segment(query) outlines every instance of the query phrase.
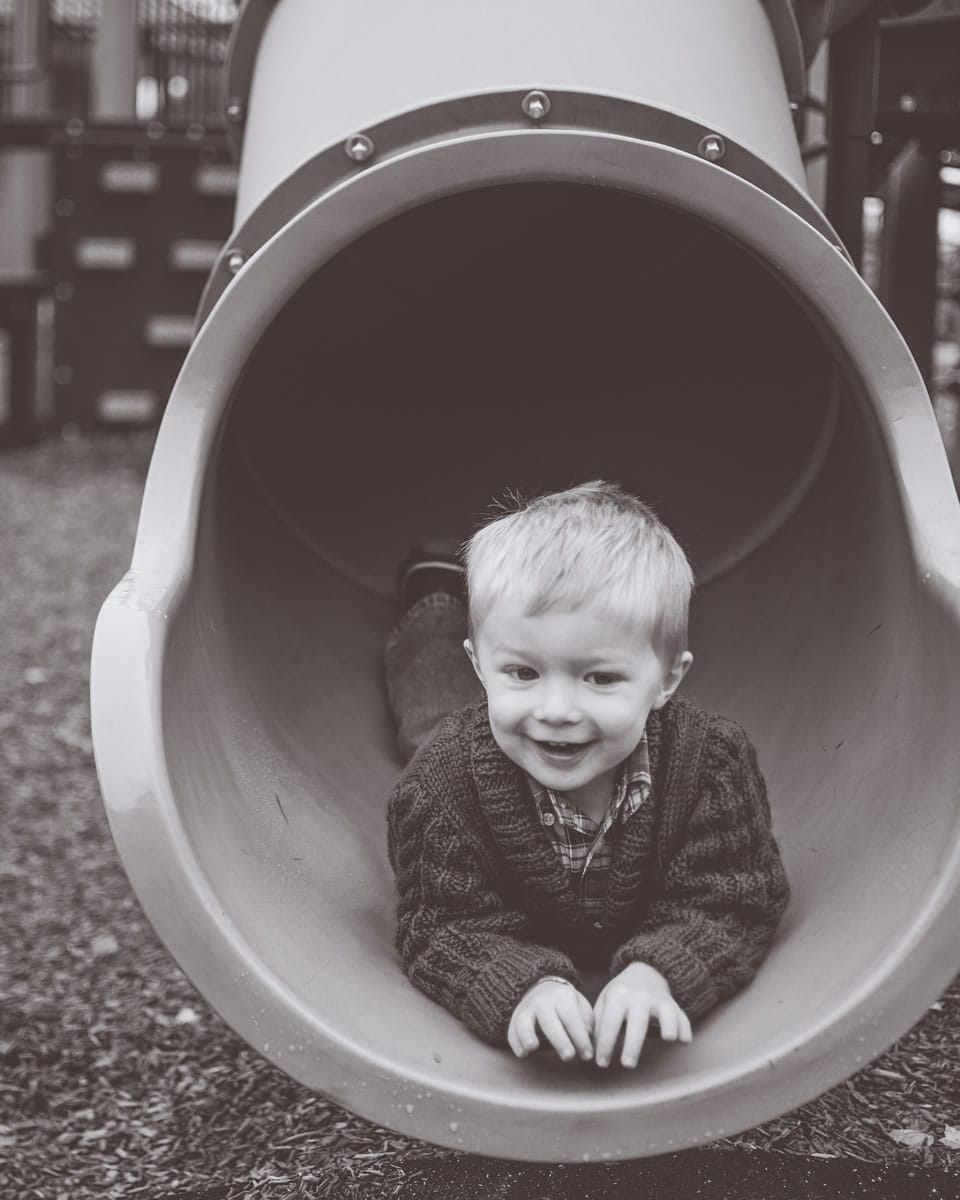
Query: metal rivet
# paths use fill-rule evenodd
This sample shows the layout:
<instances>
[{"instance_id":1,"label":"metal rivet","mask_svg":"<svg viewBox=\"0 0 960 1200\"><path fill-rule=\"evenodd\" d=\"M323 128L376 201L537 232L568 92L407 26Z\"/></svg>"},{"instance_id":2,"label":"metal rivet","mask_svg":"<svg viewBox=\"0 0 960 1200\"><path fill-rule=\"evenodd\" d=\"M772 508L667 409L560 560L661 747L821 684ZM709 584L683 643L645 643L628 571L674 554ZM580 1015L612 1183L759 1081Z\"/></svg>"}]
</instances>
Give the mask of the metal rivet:
<instances>
[{"instance_id":1,"label":"metal rivet","mask_svg":"<svg viewBox=\"0 0 960 1200\"><path fill-rule=\"evenodd\" d=\"M75 117L69 119L66 123L66 132L69 137L78 137L82 136L85 130L85 122L80 118Z\"/></svg>"},{"instance_id":2,"label":"metal rivet","mask_svg":"<svg viewBox=\"0 0 960 1200\"><path fill-rule=\"evenodd\" d=\"M726 155L726 141L718 134L709 134L702 137L697 147L699 155L711 162L718 162Z\"/></svg>"},{"instance_id":3,"label":"metal rivet","mask_svg":"<svg viewBox=\"0 0 960 1200\"><path fill-rule=\"evenodd\" d=\"M238 98L231 98L225 105L224 113L227 121L232 124L238 124L243 120L244 112L244 106L242 100Z\"/></svg>"},{"instance_id":4,"label":"metal rivet","mask_svg":"<svg viewBox=\"0 0 960 1200\"><path fill-rule=\"evenodd\" d=\"M899 107L901 111L911 113L916 111L918 106L916 98L910 94L903 94L899 99Z\"/></svg>"},{"instance_id":5,"label":"metal rivet","mask_svg":"<svg viewBox=\"0 0 960 1200\"><path fill-rule=\"evenodd\" d=\"M245 256L242 250L238 249L233 249L228 251L225 259L228 270L233 274L238 273L245 263Z\"/></svg>"},{"instance_id":6,"label":"metal rivet","mask_svg":"<svg viewBox=\"0 0 960 1200\"><path fill-rule=\"evenodd\" d=\"M355 134L348 138L344 147L347 157L356 162L364 162L371 157L374 151L374 144L371 138L363 134Z\"/></svg>"},{"instance_id":7,"label":"metal rivet","mask_svg":"<svg viewBox=\"0 0 960 1200\"><path fill-rule=\"evenodd\" d=\"M521 104L522 111L530 120L539 121L549 114L551 107L551 102L546 93L540 90L533 90L525 95Z\"/></svg>"}]
</instances>

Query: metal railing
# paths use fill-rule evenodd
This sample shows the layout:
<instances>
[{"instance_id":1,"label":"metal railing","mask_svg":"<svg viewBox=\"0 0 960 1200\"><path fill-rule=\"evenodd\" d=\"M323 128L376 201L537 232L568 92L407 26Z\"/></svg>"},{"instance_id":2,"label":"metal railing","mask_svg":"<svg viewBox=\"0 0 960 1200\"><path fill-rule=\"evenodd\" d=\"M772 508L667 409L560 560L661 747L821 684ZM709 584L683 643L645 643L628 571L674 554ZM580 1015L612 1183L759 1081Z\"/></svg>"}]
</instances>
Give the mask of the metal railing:
<instances>
[{"instance_id":1,"label":"metal railing","mask_svg":"<svg viewBox=\"0 0 960 1200\"><path fill-rule=\"evenodd\" d=\"M239 7L238 0L130 0L136 5L137 25L135 54L136 93L131 99L131 112L138 120L159 122L174 127L222 125L222 74L231 28ZM12 116L26 111L58 117L86 116L90 112L96 41L102 20L102 0L0 0L0 116Z\"/></svg>"},{"instance_id":2,"label":"metal railing","mask_svg":"<svg viewBox=\"0 0 960 1200\"><path fill-rule=\"evenodd\" d=\"M236 0L139 0L139 79L137 101L139 117L159 120L168 125L220 124L222 120L222 76L230 30L238 8Z\"/></svg>"}]
</instances>

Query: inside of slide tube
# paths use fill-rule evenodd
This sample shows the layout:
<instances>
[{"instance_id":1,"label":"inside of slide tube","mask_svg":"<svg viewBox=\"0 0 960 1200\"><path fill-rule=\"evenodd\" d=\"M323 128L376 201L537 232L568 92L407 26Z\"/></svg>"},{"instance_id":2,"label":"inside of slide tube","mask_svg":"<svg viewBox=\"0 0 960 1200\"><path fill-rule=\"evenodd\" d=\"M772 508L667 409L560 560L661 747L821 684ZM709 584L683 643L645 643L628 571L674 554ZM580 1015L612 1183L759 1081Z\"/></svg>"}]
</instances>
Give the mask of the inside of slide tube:
<instances>
[{"instance_id":1,"label":"inside of slide tube","mask_svg":"<svg viewBox=\"0 0 960 1200\"><path fill-rule=\"evenodd\" d=\"M236 402L235 433L265 496L332 566L381 595L392 589L397 556L420 535L464 536L508 489L526 495L596 477L617 479L652 505L679 535L701 579L753 544L802 486L829 434L833 362L799 306L761 263L718 233L676 211L609 188L529 183L474 191L427 203L374 229L325 264L272 323L253 354Z\"/></svg>"},{"instance_id":2,"label":"inside of slide tube","mask_svg":"<svg viewBox=\"0 0 960 1200\"><path fill-rule=\"evenodd\" d=\"M914 611L910 561L886 463L859 406L840 396L836 356L802 304L759 257L684 213L614 189L530 183L453 195L405 212L349 244L267 322L238 382L206 488L195 574L172 633L164 687L167 758L187 837L214 894L263 970L296 999L296 1010L387 1072L492 1096L509 1109L512 1093L546 1110L570 1092L579 1106L655 1103L659 1089L698 1088L831 1018L908 929L950 834L953 807L946 793L924 801L924 822L913 821L901 802L942 738L936 715L917 721L923 622ZM508 489L527 494L597 477L616 480L652 504L680 538L703 585L694 606L691 696L745 721L758 748L795 896L781 938L750 991L713 1015L682 1059L652 1047L643 1073L603 1081L530 1062L519 1066L474 1039L403 980L392 948L394 891L385 852L384 800L400 768L383 700L381 650L392 620L396 563L422 535L463 537ZM367 1078L327 1079L321 1054L284 1057L291 1072L363 1110ZM858 1051L850 1038L825 1049L825 1077ZM245 1025L253 1044L277 1037L268 1011Z\"/></svg>"}]
</instances>

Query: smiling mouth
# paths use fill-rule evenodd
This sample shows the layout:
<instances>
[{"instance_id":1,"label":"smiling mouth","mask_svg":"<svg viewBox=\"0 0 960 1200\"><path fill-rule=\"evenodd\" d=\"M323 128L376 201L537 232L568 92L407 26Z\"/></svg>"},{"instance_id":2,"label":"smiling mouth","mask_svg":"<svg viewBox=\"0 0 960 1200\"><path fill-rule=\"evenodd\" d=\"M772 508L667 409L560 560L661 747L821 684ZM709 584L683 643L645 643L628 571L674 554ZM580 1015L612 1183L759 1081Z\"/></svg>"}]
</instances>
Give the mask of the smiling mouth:
<instances>
[{"instance_id":1,"label":"smiling mouth","mask_svg":"<svg viewBox=\"0 0 960 1200\"><path fill-rule=\"evenodd\" d=\"M586 742L576 742L554 741L536 740L535 744L542 752L552 757L572 758L586 750L590 743Z\"/></svg>"}]
</instances>

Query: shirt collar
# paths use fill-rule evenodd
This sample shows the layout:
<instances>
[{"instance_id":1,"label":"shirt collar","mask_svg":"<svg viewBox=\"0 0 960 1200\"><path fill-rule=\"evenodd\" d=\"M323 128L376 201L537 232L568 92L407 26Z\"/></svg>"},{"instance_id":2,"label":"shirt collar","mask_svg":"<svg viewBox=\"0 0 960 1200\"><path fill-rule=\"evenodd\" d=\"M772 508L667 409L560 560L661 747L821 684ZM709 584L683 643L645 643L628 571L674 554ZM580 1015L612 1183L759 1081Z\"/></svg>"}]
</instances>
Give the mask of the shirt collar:
<instances>
[{"instance_id":1,"label":"shirt collar","mask_svg":"<svg viewBox=\"0 0 960 1200\"><path fill-rule=\"evenodd\" d=\"M601 824L611 823L618 818L625 821L640 807L649 794L651 784L650 761L647 734L645 729L639 743L624 762L619 770L613 797L606 816L602 819ZM536 781L533 777L527 774L527 781L538 808L560 814L571 806L555 792Z\"/></svg>"}]
</instances>

